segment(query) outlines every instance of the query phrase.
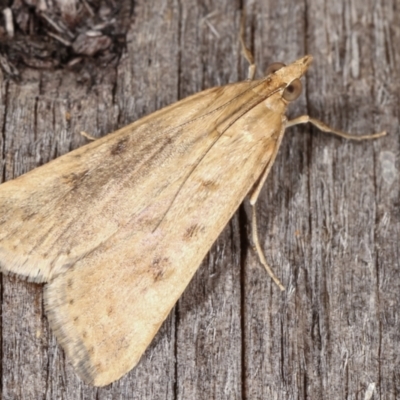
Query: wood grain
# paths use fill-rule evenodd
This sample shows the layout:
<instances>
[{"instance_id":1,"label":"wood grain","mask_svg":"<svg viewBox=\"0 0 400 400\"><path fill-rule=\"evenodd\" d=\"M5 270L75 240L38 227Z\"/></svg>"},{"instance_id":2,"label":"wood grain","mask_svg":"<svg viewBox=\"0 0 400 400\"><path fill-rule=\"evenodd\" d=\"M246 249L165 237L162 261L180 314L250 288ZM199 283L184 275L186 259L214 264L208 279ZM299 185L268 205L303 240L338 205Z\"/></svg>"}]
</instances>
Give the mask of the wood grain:
<instances>
[{"instance_id":1,"label":"wood grain","mask_svg":"<svg viewBox=\"0 0 400 400\"><path fill-rule=\"evenodd\" d=\"M226 228L136 369L112 385L99 389L86 386L77 378L49 329L42 307L42 287L10 277L2 276L2 399L354 399L396 399L400 397L400 340L399 327L400 275L399 252L400 220L399 205L399 77L400 3L394 2L353 1L325 2L318 0L299 2L261 0L241 1L137 1L127 39L127 47L117 69L106 69L92 87L83 85L77 76L67 71L24 71L20 84L0 77L0 113L3 179L11 179L86 142L78 133L83 130L98 137L198 90L246 78L247 66L240 54L238 32L242 12L247 12L247 43L255 53L260 75L270 62L289 62L309 52L316 59L306 78L304 94L289 111L291 116L307 113L341 129L367 134L386 129L390 136L375 142L351 143L319 132L305 125L288 131L258 206L259 230L267 259L288 289L281 294L258 262L250 241L248 208L242 207Z\"/></svg>"}]
</instances>

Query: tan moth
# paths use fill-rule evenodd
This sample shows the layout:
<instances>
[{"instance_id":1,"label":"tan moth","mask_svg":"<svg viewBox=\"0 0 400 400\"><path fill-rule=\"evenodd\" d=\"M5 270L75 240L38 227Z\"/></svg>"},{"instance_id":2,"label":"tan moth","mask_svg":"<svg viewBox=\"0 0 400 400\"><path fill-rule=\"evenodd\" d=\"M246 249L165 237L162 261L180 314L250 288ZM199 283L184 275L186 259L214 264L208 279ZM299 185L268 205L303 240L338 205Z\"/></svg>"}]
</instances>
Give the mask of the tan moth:
<instances>
[{"instance_id":1,"label":"tan moth","mask_svg":"<svg viewBox=\"0 0 400 400\"><path fill-rule=\"evenodd\" d=\"M365 136L353 136L332 129L317 120L304 116L288 121L285 115L288 104L297 98L301 90L300 79L309 67L313 57L306 56L289 65L273 65L263 79L253 81L254 67L250 67L249 80L203 91L171 105L98 140L88 144L26 174L0 186L0 262L2 272L18 274L31 281L47 283L44 290L45 307L50 325L79 376L87 383L101 387L117 380L135 366L191 279L206 254L244 198L249 195L253 211L252 224L253 240L261 262L281 289L282 285L267 264L258 240L255 209L256 200L274 161L286 127L309 122L321 129L349 139L363 140L383 136L386 132ZM251 61L251 54L244 48L247 58Z\"/></svg>"}]
</instances>

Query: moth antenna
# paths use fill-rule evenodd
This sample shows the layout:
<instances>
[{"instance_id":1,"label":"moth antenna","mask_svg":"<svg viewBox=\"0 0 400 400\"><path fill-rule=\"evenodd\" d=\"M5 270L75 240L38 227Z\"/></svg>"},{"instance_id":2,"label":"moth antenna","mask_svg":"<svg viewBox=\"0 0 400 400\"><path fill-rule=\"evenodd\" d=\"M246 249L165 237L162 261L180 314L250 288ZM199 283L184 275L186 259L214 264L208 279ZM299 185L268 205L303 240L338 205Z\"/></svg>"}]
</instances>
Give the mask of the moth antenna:
<instances>
[{"instance_id":1,"label":"moth antenna","mask_svg":"<svg viewBox=\"0 0 400 400\"><path fill-rule=\"evenodd\" d=\"M246 46L245 41L245 25L246 15L244 10L243 12L240 27L240 33L239 37L241 45L242 51L242 53L248 62L249 63L248 76L248 80L254 80L254 78L256 70L256 65L254 61L254 57L250 49Z\"/></svg>"}]
</instances>

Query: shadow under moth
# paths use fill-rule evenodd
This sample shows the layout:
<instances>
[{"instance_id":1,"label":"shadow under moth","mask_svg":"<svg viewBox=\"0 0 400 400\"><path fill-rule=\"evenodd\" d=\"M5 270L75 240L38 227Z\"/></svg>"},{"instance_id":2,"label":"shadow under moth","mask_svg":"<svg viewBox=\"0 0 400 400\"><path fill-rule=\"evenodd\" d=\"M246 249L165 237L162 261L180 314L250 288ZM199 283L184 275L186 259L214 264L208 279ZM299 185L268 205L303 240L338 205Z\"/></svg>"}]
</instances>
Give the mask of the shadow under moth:
<instances>
[{"instance_id":1,"label":"shadow under moth","mask_svg":"<svg viewBox=\"0 0 400 400\"><path fill-rule=\"evenodd\" d=\"M268 266L259 243L254 205L276 157L285 129L294 125L309 122L321 129L349 139L362 140L383 136L385 132L363 136L353 136L330 128L319 121L304 115L288 122L285 114L288 104L299 96L301 89L300 79L309 67L313 57L307 55L289 65L273 64L263 79L254 80L254 69L250 68L249 80L206 90L179 101L0 186L0 263L2 272L17 274L33 282L44 283L44 301L49 324L79 376L88 384L104 386L118 379L134 367L184 290L210 248L247 194L253 210L252 223L253 241L261 262L281 289L283 285Z\"/></svg>"}]
</instances>

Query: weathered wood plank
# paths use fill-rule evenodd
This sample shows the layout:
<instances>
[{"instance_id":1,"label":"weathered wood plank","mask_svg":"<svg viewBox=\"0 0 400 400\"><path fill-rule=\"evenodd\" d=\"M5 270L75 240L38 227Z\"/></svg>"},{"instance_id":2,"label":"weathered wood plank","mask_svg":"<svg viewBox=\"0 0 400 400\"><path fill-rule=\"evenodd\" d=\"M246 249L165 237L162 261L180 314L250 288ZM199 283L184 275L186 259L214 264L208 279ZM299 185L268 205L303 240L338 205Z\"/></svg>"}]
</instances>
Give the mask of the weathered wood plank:
<instances>
[{"instance_id":1,"label":"weathered wood plank","mask_svg":"<svg viewBox=\"0 0 400 400\"><path fill-rule=\"evenodd\" d=\"M220 237L137 367L125 377L106 388L91 388L78 380L51 332L43 312L41 286L2 276L2 398L7 399L268 399L397 399L400 392L399 320L398 309L400 288L399 241L399 154L398 103L400 84L398 67L400 30L397 2L297 2L262 0L205 2L168 0L162 1L136 1L126 49L117 69L107 69L91 87L69 71L25 71L21 85L1 79L0 116L4 179L10 179L86 142L78 133L83 130L99 136L181 98L205 88L246 78L247 69L237 38L243 8L247 15L247 42L254 51L260 72L273 61L289 62L308 52L316 59L306 78L304 94L289 111L292 116L307 112L339 128L365 133L386 128L391 135L377 142L353 143L333 138L305 126L288 132L257 208L260 234L267 258L288 289L281 294L259 264L250 244L248 210L242 207Z\"/></svg>"}]
</instances>

